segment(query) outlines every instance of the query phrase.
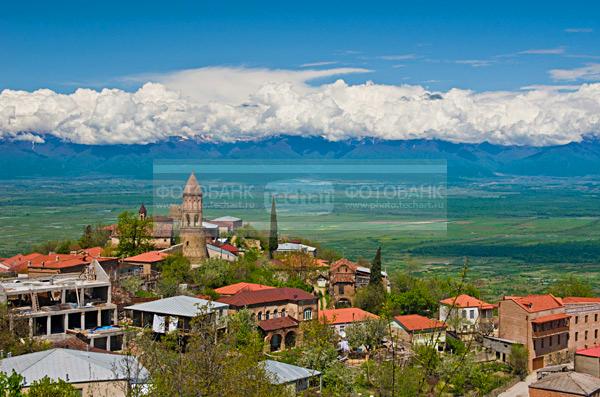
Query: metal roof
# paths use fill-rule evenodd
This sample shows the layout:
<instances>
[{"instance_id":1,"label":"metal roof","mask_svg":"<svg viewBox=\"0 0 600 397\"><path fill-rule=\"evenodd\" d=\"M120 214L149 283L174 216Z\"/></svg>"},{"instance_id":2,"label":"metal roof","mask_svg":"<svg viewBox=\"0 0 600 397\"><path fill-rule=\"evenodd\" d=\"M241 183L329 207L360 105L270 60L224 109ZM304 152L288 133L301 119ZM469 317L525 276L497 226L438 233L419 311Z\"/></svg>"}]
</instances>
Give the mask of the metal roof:
<instances>
[{"instance_id":1,"label":"metal roof","mask_svg":"<svg viewBox=\"0 0 600 397\"><path fill-rule=\"evenodd\" d=\"M277 250L280 251L304 251L311 252L316 251L316 248L314 247L303 244L295 243L279 243L278 246Z\"/></svg>"},{"instance_id":2,"label":"metal roof","mask_svg":"<svg viewBox=\"0 0 600 397\"><path fill-rule=\"evenodd\" d=\"M265 369L273 384L284 384L297 381L297 380L309 378L315 376L321 375L321 372L311 369L306 368L271 360L266 360L264 363Z\"/></svg>"},{"instance_id":3,"label":"metal roof","mask_svg":"<svg viewBox=\"0 0 600 397\"><path fill-rule=\"evenodd\" d=\"M125 307L125 309L168 315L187 317L194 317L199 314L204 310L209 313L213 312L214 309L227 309L229 305L223 303L206 300L194 297L181 295L133 305Z\"/></svg>"},{"instance_id":4,"label":"metal roof","mask_svg":"<svg viewBox=\"0 0 600 397\"><path fill-rule=\"evenodd\" d=\"M529 388L553 391L561 393L568 393L574 395L588 396L600 391L600 379L588 374L576 372L561 372L549 374L540 380L530 385Z\"/></svg>"},{"instance_id":5,"label":"metal roof","mask_svg":"<svg viewBox=\"0 0 600 397\"><path fill-rule=\"evenodd\" d=\"M133 376L132 383L145 383L148 378L148 372L138 362L134 357L115 354L101 353L57 348L13 357L0 360L0 372L10 373L14 370L25 378L25 387L29 386L34 382L46 376L52 379L62 379L69 383L96 382L101 381L122 380Z\"/></svg>"},{"instance_id":6,"label":"metal roof","mask_svg":"<svg viewBox=\"0 0 600 397\"><path fill-rule=\"evenodd\" d=\"M221 216L223 217L216 218L211 220L211 221L215 221L220 222L218 221L225 222L232 222L241 221L241 219L236 217L230 216Z\"/></svg>"}]
</instances>

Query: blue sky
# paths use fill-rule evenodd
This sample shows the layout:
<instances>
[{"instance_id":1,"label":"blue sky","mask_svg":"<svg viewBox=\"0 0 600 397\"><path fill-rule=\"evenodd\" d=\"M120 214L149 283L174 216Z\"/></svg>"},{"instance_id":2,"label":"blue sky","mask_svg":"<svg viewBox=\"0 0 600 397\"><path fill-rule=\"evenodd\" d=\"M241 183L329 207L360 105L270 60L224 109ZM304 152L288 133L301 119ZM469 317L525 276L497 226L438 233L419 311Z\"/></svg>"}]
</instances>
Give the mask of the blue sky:
<instances>
[{"instance_id":1,"label":"blue sky","mask_svg":"<svg viewBox=\"0 0 600 397\"><path fill-rule=\"evenodd\" d=\"M33 1L29 2L5 2L0 13L0 88L31 90L45 87L60 92L71 92L80 87L100 88L105 87L138 88L122 77L150 73L166 73L184 69L218 66L298 70L308 68L346 67L370 69L371 73L355 73L343 78L352 84L370 80L384 84L419 84L433 90L445 91L454 87L476 90L517 90L524 86L582 83L576 78L552 78L552 69L570 70L600 63L600 3L596 2L490 2L333 2L225 2L151 2L106 1L98 2L64 1L56 2ZM328 77L319 83L333 81L335 77Z\"/></svg>"}]
</instances>

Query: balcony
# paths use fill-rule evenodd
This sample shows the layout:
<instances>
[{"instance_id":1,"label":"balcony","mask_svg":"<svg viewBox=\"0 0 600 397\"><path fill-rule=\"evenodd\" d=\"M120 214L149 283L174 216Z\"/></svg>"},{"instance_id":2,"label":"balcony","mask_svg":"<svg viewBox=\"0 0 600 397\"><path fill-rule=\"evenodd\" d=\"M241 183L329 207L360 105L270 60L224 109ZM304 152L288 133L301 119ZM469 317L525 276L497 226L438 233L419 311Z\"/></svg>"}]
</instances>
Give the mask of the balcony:
<instances>
[{"instance_id":1,"label":"balcony","mask_svg":"<svg viewBox=\"0 0 600 397\"><path fill-rule=\"evenodd\" d=\"M569 327L567 326L561 326L545 330L533 331L532 335L534 339L535 338L540 338L553 335L564 333L568 333L569 331Z\"/></svg>"}]
</instances>

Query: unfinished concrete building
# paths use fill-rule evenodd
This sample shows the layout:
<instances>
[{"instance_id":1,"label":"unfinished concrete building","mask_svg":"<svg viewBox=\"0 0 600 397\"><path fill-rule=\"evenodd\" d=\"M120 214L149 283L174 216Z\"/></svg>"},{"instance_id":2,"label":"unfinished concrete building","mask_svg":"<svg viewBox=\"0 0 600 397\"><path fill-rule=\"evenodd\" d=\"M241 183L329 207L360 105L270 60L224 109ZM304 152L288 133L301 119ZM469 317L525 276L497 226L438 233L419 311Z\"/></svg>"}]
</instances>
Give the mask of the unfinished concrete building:
<instances>
[{"instance_id":1,"label":"unfinished concrete building","mask_svg":"<svg viewBox=\"0 0 600 397\"><path fill-rule=\"evenodd\" d=\"M98 262L95 260L79 274L74 273L50 275L46 277L18 277L0 281L0 303L6 303L11 313L20 318L28 318L30 335L34 337L47 337L58 334L76 334L93 346L110 351L121 350L123 331L114 325L117 319L117 306L111 302L111 285L109 277Z\"/></svg>"}]
</instances>

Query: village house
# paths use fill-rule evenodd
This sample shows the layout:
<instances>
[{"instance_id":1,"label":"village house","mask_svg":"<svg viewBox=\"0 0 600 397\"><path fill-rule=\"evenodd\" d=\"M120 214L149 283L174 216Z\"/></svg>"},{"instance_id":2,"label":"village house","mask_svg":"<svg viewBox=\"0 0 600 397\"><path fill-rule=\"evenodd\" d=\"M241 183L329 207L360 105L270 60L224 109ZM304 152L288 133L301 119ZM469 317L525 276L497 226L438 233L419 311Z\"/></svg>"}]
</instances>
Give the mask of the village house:
<instances>
[{"instance_id":1,"label":"village house","mask_svg":"<svg viewBox=\"0 0 600 397\"><path fill-rule=\"evenodd\" d=\"M575 371L588 374L596 377L600 379L600 346L596 347L583 349L576 351L574 358L574 367Z\"/></svg>"},{"instance_id":2,"label":"village house","mask_svg":"<svg viewBox=\"0 0 600 397\"><path fill-rule=\"evenodd\" d=\"M600 396L600 379L596 377L583 373L570 371L566 372L551 373L545 376L540 380L529 385L529 396L532 397L596 397Z\"/></svg>"},{"instance_id":3,"label":"village house","mask_svg":"<svg viewBox=\"0 0 600 397\"><path fill-rule=\"evenodd\" d=\"M529 353L528 370L536 370L545 366L561 363L568 359L568 352L570 317L565 311L565 307L561 300L550 294L544 295L531 295L522 297L514 296L508 296L499 302L499 328L498 337L521 344L526 347Z\"/></svg>"},{"instance_id":4,"label":"village house","mask_svg":"<svg viewBox=\"0 0 600 397\"><path fill-rule=\"evenodd\" d=\"M413 346L419 346L421 345L430 346L440 351L444 351L446 340L446 324L442 321L432 319L416 314L400 315L394 317L392 324L394 330L401 340Z\"/></svg>"},{"instance_id":5,"label":"village house","mask_svg":"<svg viewBox=\"0 0 600 397\"><path fill-rule=\"evenodd\" d=\"M123 269L128 269L128 271L123 270L123 273L141 274L145 276L148 276L157 271L159 267L169 255L169 253L162 251L154 250L128 257L123 259Z\"/></svg>"},{"instance_id":6,"label":"village house","mask_svg":"<svg viewBox=\"0 0 600 397\"><path fill-rule=\"evenodd\" d=\"M292 393L300 393L308 389L311 385L311 381L315 380L320 394L321 388L321 372L307 368L297 366L273 360L265 360L263 365L271 384L280 385L284 385Z\"/></svg>"},{"instance_id":7,"label":"village house","mask_svg":"<svg viewBox=\"0 0 600 397\"><path fill-rule=\"evenodd\" d=\"M227 326L227 319L229 306L223 303L210 301L204 299L188 296L180 295L132 305L124 308L129 312L129 317L132 321L132 326L151 329L155 334L163 334L177 330L185 332L191 330L192 320L198 316L214 323L218 329L224 331Z\"/></svg>"},{"instance_id":8,"label":"village house","mask_svg":"<svg viewBox=\"0 0 600 397\"><path fill-rule=\"evenodd\" d=\"M147 383L149 375L146 369L139 363L135 357L115 354L55 348L38 352L21 355L0 360L0 371L9 374L14 371L24 377L24 386L22 390L25 394L33 383L39 381L46 376L55 381L60 379L71 385L84 397L105 396L124 397L128 396L128 390L131 385L143 385Z\"/></svg>"},{"instance_id":9,"label":"village house","mask_svg":"<svg viewBox=\"0 0 600 397\"><path fill-rule=\"evenodd\" d=\"M237 261L239 253L238 249L229 244L219 244L221 245L213 244L206 244L209 259L210 258L215 258L224 260L229 262L233 262Z\"/></svg>"},{"instance_id":10,"label":"village house","mask_svg":"<svg viewBox=\"0 0 600 397\"><path fill-rule=\"evenodd\" d=\"M455 332L462 338L468 338L477 333L488 334L492 334L495 328L494 310L497 306L483 301L466 294L462 294L455 297L451 297L440 301L439 312L439 320L445 322L448 326L448 330Z\"/></svg>"},{"instance_id":11,"label":"village house","mask_svg":"<svg viewBox=\"0 0 600 397\"><path fill-rule=\"evenodd\" d=\"M222 234L226 234L234 231L243 226L242 219L236 217L230 216L223 216L208 221L212 224L217 225L218 231Z\"/></svg>"},{"instance_id":12,"label":"village house","mask_svg":"<svg viewBox=\"0 0 600 397\"><path fill-rule=\"evenodd\" d=\"M256 321L270 347L270 351L276 351L282 348L295 346L300 322L311 320L317 316L318 310L318 298L308 292L295 288L273 288L250 291L243 291L231 296L221 297L216 301L228 304L231 312L236 312L243 309L249 310Z\"/></svg>"},{"instance_id":13,"label":"village house","mask_svg":"<svg viewBox=\"0 0 600 397\"><path fill-rule=\"evenodd\" d=\"M586 297L566 297L562 299L565 309L565 313L571 316L569 327L569 352L572 354L579 350L600 345L600 298Z\"/></svg>"},{"instance_id":14,"label":"village house","mask_svg":"<svg viewBox=\"0 0 600 397\"><path fill-rule=\"evenodd\" d=\"M342 308L338 309L328 309L319 311L319 319L326 322L332 326L341 337L345 337L345 330L349 325L366 321L366 320L379 319L379 316L363 310L359 308Z\"/></svg>"},{"instance_id":15,"label":"village house","mask_svg":"<svg viewBox=\"0 0 600 397\"><path fill-rule=\"evenodd\" d=\"M310 255L316 258L317 254L317 249L318 248L299 243L291 242L282 243L278 244L278 248L275 252L279 254L282 254L296 252L302 252Z\"/></svg>"},{"instance_id":16,"label":"village house","mask_svg":"<svg viewBox=\"0 0 600 397\"><path fill-rule=\"evenodd\" d=\"M111 283L109 277L95 259L81 274L68 273L64 274L57 274L34 278L26 277L13 278L0 281L0 303L8 304L9 310L17 316L28 321L30 335L34 337L46 337L54 334L79 333L95 334L92 338L95 347L107 350L121 350L122 339L124 331L115 325L117 318L117 306L111 302Z\"/></svg>"},{"instance_id":17,"label":"village house","mask_svg":"<svg viewBox=\"0 0 600 397\"><path fill-rule=\"evenodd\" d=\"M349 307L353 306L354 299L357 289L369 285L371 269L363 267L347 259L343 258L331 264L329 274L329 292L336 308ZM386 272L382 271L382 283L389 292L391 287Z\"/></svg>"}]
</instances>

